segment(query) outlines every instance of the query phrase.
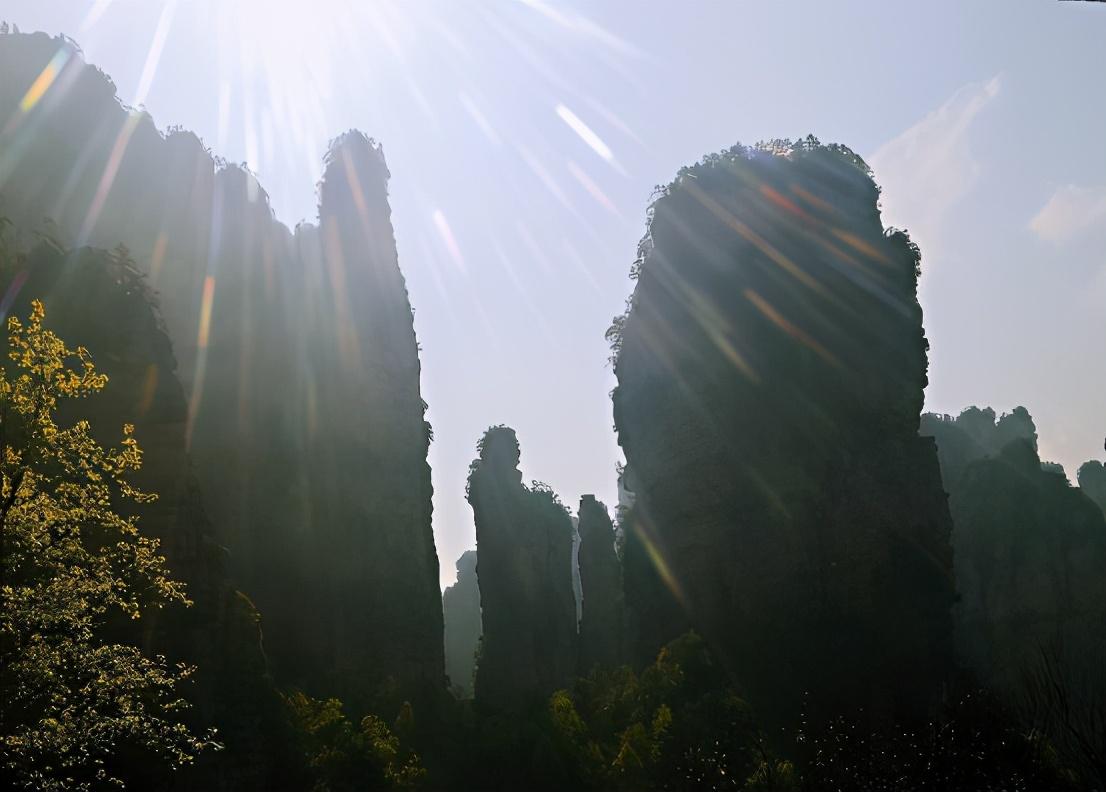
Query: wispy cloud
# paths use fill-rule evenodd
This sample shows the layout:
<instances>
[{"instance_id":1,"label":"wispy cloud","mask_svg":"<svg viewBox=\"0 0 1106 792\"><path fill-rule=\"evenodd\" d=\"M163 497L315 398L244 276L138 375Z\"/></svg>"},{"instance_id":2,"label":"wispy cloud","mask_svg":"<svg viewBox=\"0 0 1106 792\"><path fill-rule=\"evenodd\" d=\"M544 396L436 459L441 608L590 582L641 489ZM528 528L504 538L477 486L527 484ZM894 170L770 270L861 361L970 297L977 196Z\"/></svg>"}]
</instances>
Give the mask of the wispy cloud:
<instances>
[{"instance_id":1,"label":"wispy cloud","mask_svg":"<svg viewBox=\"0 0 1106 792\"><path fill-rule=\"evenodd\" d=\"M1029 228L1041 239L1055 243L1061 243L1097 226L1106 226L1106 185L1097 187L1082 187L1071 184L1058 188L1043 207L1029 222Z\"/></svg>"},{"instance_id":2,"label":"wispy cloud","mask_svg":"<svg viewBox=\"0 0 1106 792\"><path fill-rule=\"evenodd\" d=\"M877 150L868 160L882 189L882 216L885 224L909 229L913 238L924 246L935 244L942 219L950 208L968 193L977 180L980 167L971 149L969 134L974 120L1001 91L1001 77L997 75L986 82L974 82L963 86L938 108Z\"/></svg>"}]
</instances>

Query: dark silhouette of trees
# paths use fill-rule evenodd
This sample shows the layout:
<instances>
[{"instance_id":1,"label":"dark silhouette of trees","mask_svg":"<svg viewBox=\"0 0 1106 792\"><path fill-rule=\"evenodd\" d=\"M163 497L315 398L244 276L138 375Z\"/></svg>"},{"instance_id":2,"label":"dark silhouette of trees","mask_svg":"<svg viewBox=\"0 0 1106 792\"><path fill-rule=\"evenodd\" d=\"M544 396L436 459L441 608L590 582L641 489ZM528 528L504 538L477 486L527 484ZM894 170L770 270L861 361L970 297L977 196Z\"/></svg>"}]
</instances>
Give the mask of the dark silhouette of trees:
<instances>
[{"instance_id":1,"label":"dark silhouette of trees","mask_svg":"<svg viewBox=\"0 0 1106 792\"><path fill-rule=\"evenodd\" d=\"M951 529L932 440L916 436L928 361L916 290L920 253L903 232L883 230L876 187L864 162L845 147L808 140L732 148L681 171L650 208L649 227L633 269L637 282L626 313L608 333L615 355L614 418L637 498L627 525L626 590L634 642L671 638L693 625L739 676L753 704L782 721L797 717L802 690L817 710L864 709L872 717L918 718L928 711L950 664Z\"/></svg>"},{"instance_id":2,"label":"dark silhouette of trees","mask_svg":"<svg viewBox=\"0 0 1106 792\"><path fill-rule=\"evenodd\" d=\"M1040 646L1037 658L1025 667L1015 700L1022 722L1030 725L1030 731L1044 749L1053 752L1086 789L1106 789L1106 634L1090 636L1091 641L1081 640L1074 649L1059 638Z\"/></svg>"},{"instance_id":3,"label":"dark silhouette of trees","mask_svg":"<svg viewBox=\"0 0 1106 792\"><path fill-rule=\"evenodd\" d=\"M459 697L472 697L475 656L482 632L479 585L477 578L477 551L470 550L463 553L456 562L457 581L443 592L446 671L453 689Z\"/></svg>"},{"instance_id":4,"label":"dark silhouette of trees","mask_svg":"<svg viewBox=\"0 0 1106 792\"><path fill-rule=\"evenodd\" d=\"M983 690L950 698L930 722L913 728L887 728L873 731L841 717L819 727L816 733L804 735L800 747L809 757L802 767L801 783L795 786L805 792L837 792L842 789L878 792L967 792L1019 790L1038 792L1074 792L1083 788L1073 781L1068 766L1058 764L1050 746L1036 734L1026 732L1007 707Z\"/></svg>"},{"instance_id":5,"label":"dark silhouette of trees","mask_svg":"<svg viewBox=\"0 0 1106 792\"><path fill-rule=\"evenodd\" d=\"M475 679L475 701L488 709L513 709L543 698L569 682L577 664L576 623L571 571L572 524L565 508L550 489L536 482L531 488L524 485L518 467L520 455L515 430L501 426L489 428L478 445L479 456L470 467L467 495L475 516L478 560L477 568L483 626L481 652Z\"/></svg>"},{"instance_id":6,"label":"dark silhouette of trees","mask_svg":"<svg viewBox=\"0 0 1106 792\"><path fill-rule=\"evenodd\" d=\"M691 632L667 644L640 674L629 667L594 667L569 690L558 691L550 698L549 711L558 749L580 773L574 788L604 790L725 789L759 791L795 789L793 768L769 752L748 704L740 697L699 636Z\"/></svg>"}]
</instances>

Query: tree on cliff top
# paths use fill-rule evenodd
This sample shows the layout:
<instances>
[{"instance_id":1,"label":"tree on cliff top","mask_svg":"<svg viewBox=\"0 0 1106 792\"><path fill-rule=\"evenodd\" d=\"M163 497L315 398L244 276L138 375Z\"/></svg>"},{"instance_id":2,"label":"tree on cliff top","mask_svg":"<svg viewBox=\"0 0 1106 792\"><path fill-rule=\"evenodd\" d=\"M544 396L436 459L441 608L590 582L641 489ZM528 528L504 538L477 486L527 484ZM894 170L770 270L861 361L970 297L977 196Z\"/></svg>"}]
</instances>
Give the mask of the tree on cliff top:
<instances>
[{"instance_id":1,"label":"tree on cliff top","mask_svg":"<svg viewBox=\"0 0 1106 792\"><path fill-rule=\"evenodd\" d=\"M9 318L11 371L0 367L0 512L3 608L0 617L0 686L5 707L0 712L0 764L15 787L39 790L86 790L124 787L122 766L173 769L188 763L212 741L192 733L178 716L188 706L178 691L193 669L184 666L171 667L163 657L146 657L138 648L105 638L113 619L139 619L144 610L174 603L188 604L182 585L170 578L156 540L141 536L132 509L157 497L133 488L129 476L142 465L142 453L128 424L119 448L104 448L94 439L87 420L59 427L56 416L60 400L83 398L104 389L107 377L97 372L86 349L71 349L42 325L45 309L35 300L28 324Z\"/></svg>"}]
</instances>

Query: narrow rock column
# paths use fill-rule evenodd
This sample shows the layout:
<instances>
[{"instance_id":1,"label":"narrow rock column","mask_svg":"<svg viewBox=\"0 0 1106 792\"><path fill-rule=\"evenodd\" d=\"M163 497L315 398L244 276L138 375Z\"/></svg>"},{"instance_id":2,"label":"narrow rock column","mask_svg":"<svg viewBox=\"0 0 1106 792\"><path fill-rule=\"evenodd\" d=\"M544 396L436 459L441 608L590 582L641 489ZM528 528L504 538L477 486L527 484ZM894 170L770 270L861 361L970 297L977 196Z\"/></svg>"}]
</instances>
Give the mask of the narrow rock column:
<instances>
[{"instance_id":1,"label":"narrow rock column","mask_svg":"<svg viewBox=\"0 0 1106 792\"><path fill-rule=\"evenodd\" d=\"M515 432L506 426L491 427L478 445L479 457L471 466L467 495L474 512L477 539L478 575L483 626L483 635L475 682L476 703L490 709L515 709L541 700L570 681L576 667L577 634L571 570L572 526L568 513L552 491L535 483L531 489L522 484L519 447Z\"/></svg>"},{"instance_id":2,"label":"narrow rock column","mask_svg":"<svg viewBox=\"0 0 1106 792\"><path fill-rule=\"evenodd\" d=\"M622 662L622 618L623 600L620 562L615 550L615 533L605 505L592 495L583 495L579 508L579 531L580 535L579 566L583 596L580 629L580 673L586 674L597 665L612 667Z\"/></svg>"}]
</instances>

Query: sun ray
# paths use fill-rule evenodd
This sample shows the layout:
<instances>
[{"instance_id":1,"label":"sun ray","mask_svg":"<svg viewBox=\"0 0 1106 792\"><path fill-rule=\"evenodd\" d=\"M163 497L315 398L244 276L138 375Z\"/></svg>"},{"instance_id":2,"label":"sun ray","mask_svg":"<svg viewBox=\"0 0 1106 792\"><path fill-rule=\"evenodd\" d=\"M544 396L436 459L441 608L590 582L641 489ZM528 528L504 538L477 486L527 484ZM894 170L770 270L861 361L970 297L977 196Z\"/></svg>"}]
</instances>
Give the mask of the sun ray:
<instances>
[{"instance_id":1,"label":"sun ray","mask_svg":"<svg viewBox=\"0 0 1106 792\"><path fill-rule=\"evenodd\" d=\"M462 273L467 274L467 269L463 255L451 228L443 212L436 208L432 214L432 219L436 229L443 242L453 262Z\"/></svg>"},{"instance_id":2,"label":"sun ray","mask_svg":"<svg viewBox=\"0 0 1106 792\"><path fill-rule=\"evenodd\" d=\"M176 0L171 0L164 7L158 21L140 78L133 104L137 107L142 106L145 101L155 76L165 44L169 34L176 5Z\"/></svg>"},{"instance_id":3,"label":"sun ray","mask_svg":"<svg viewBox=\"0 0 1106 792\"><path fill-rule=\"evenodd\" d=\"M105 204L132 135L142 121L143 115L132 111L127 116L115 140L93 198L77 236L78 246L88 244L93 229Z\"/></svg>"}]
</instances>

